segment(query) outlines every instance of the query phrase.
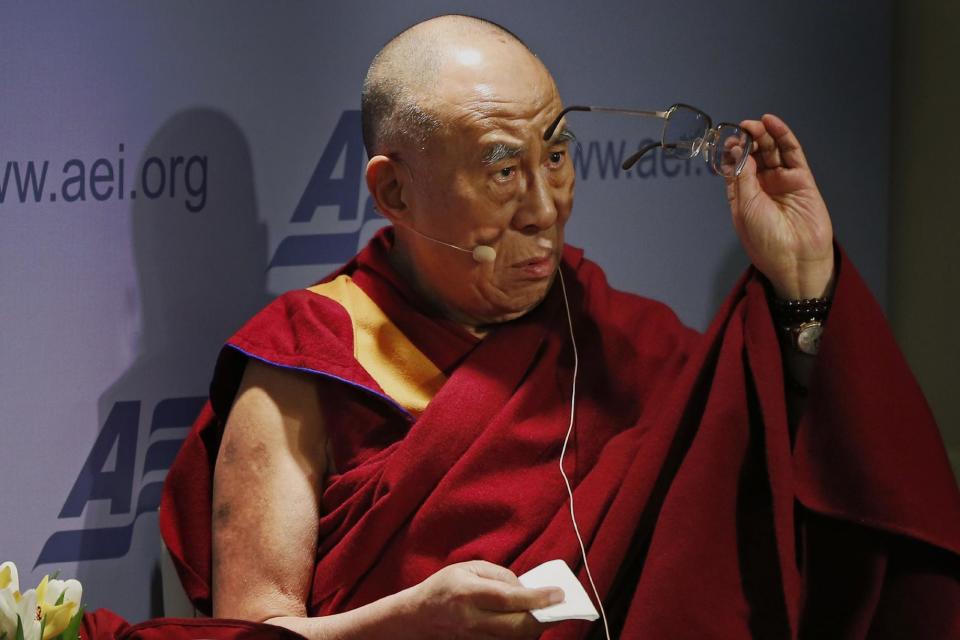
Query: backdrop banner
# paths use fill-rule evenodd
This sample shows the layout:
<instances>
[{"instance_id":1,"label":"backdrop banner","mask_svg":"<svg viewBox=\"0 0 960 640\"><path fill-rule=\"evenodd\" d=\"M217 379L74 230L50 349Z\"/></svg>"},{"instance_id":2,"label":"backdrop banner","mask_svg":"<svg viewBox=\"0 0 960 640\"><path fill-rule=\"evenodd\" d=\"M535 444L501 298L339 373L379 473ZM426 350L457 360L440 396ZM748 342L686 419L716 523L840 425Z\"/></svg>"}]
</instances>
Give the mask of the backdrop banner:
<instances>
[{"instance_id":1,"label":"backdrop banner","mask_svg":"<svg viewBox=\"0 0 960 640\"><path fill-rule=\"evenodd\" d=\"M310 284L347 259L385 222L373 210L362 177L366 159L360 133L359 92L370 58L397 32L426 17L451 12L479 15L503 24L523 38L553 72L566 103L659 109L684 101L728 122L776 112L797 132L834 218L837 235L880 300L884 302L889 159L890 3L733 1L667 4L643 0L585 3L581 1L274 3L168 0L163 2L7 3L0 21L0 370L0 559L18 563L22 585L33 586L46 572L81 579L89 607L107 606L134 622L160 614L157 509L163 477L205 396L218 346L252 313L280 292ZM566 237L604 267L613 285L665 301L689 324L702 329L747 262L732 229L722 181L699 160L682 162L653 153L627 172L618 168L622 159L659 134L658 121L577 112L568 118L579 139L572 151L578 181L576 204Z\"/></svg>"}]
</instances>

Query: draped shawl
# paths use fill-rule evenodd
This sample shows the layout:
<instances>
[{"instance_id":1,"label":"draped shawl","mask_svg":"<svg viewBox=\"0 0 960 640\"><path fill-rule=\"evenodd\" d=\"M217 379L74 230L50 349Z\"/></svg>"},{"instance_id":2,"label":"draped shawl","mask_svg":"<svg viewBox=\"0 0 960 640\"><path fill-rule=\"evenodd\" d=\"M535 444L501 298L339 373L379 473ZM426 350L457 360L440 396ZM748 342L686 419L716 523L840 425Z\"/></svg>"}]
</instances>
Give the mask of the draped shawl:
<instances>
[{"instance_id":1,"label":"draped shawl","mask_svg":"<svg viewBox=\"0 0 960 640\"><path fill-rule=\"evenodd\" d=\"M930 411L864 282L839 247L835 296L802 415L795 425L788 424L780 347L761 276L751 269L738 282L704 335L689 330L662 304L610 288L600 268L568 246L561 264L578 354L575 426L564 466L573 483L576 515L592 572L613 627L624 638L956 637L960 630L960 497ZM198 607L210 611L212 473L224 424L248 358L317 375L330 423L336 470L325 484L314 578L307 608L312 616L346 611L417 583L449 563L482 558L521 573L549 559L564 558L589 590L558 463L570 411L574 358L559 278L539 307L476 341L438 316L389 268L390 237L381 233L358 257L318 287L283 294L227 342L218 362L208 403L167 476L160 516L161 530L188 594ZM580 638L602 634L601 623L565 622L544 633L546 638Z\"/></svg>"}]
</instances>

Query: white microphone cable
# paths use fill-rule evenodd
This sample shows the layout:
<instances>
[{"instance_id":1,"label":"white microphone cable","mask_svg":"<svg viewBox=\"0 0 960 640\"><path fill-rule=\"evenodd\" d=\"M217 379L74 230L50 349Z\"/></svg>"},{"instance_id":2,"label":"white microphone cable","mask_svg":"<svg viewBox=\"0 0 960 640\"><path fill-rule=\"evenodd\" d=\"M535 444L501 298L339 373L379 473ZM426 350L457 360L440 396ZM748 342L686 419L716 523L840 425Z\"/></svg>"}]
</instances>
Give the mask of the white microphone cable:
<instances>
[{"instance_id":1,"label":"white microphone cable","mask_svg":"<svg viewBox=\"0 0 960 640\"><path fill-rule=\"evenodd\" d=\"M472 249L468 249L457 245L434 238L423 233L416 229L411 225L404 223L395 223L408 229L417 235L433 242L459 251L465 253L471 254L475 262L480 263L491 263L496 260L497 252L492 246L479 244Z\"/></svg>"},{"instance_id":2,"label":"white microphone cable","mask_svg":"<svg viewBox=\"0 0 960 640\"><path fill-rule=\"evenodd\" d=\"M562 291L574 359L574 363L571 396L569 425L562 447L559 467L569 496L570 514L575 534L579 543L585 570L602 617L605 633L607 640L611 640L608 623L604 608L589 567L585 547L577 524L574 507L574 497L570 482L564 470L563 463L568 444L575 422L575 411L576 389L579 361L572 320L562 269L558 268L558 272Z\"/></svg>"}]
</instances>

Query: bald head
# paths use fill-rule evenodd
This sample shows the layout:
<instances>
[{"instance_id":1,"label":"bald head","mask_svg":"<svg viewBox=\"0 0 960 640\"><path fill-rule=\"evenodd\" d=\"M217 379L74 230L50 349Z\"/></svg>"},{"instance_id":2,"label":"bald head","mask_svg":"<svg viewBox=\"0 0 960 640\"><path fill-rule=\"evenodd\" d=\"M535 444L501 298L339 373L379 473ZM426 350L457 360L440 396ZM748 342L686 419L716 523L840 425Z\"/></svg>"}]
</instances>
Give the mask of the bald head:
<instances>
[{"instance_id":1,"label":"bald head","mask_svg":"<svg viewBox=\"0 0 960 640\"><path fill-rule=\"evenodd\" d=\"M465 45L514 48L518 54L536 59L523 42L507 29L487 20L461 15L445 15L416 24L393 38L375 57L367 73L362 92L361 101L363 140L369 156L407 148L423 150L429 138L443 123L429 107L427 98L436 91L444 66L452 62L470 62L462 60Z\"/></svg>"}]
</instances>

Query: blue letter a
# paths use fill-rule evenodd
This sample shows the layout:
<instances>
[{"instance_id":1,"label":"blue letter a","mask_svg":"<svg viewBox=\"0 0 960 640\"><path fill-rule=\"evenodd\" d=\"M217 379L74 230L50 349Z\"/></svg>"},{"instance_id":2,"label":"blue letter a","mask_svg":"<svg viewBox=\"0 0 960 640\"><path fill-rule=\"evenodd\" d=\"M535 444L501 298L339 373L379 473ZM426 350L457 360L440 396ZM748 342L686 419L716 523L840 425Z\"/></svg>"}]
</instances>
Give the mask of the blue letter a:
<instances>
[{"instance_id":1,"label":"blue letter a","mask_svg":"<svg viewBox=\"0 0 960 640\"><path fill-rule=\"evenodd\" d=\"M140 401L117 402L110 413L59 515L60 518L79 517L88 501L100 499L110 499L110 514L130 512L136 456L136 448L139 425ZM116 445L116 462L112 471L103 469Z\"/></svg>"},{"instance_id":2,"label":"blue letter a","mask_svg":"<svg viewBox=\"0 0 960 640\"><path fill-rule=\"evenodd\" d=\"M323 152L291 218L292 223L310 222L319 207L337 207L337 221L355 221L351 231L342 231L337 228L316 233L293 235L284 238L275 251L268 268L322 264L341 264L349 260L358 250L358 242L365 219L376 217L371 204L359 212L359 195L363 173L364 151L362 137L360 111L351 110L343 112ZM342 177L335 177L341 157L344 158Z\"/></svg>"},{"instance_id":3,"label":"blue letter a","mask_svg":"<svg viewBox=\"0 0 960 640\"><path fill-rule=\"evenodd\" d=\"M338 220L355 219L358 215L359 192L364 151L362 141L360 111L351 110L343 112L326 146L306 188L291 218L291 222L306 222L311 220L317 207L335 205L339 208ZM346 152L343 174L341 178L332 177L340 157Z\"/></svg>"}]
</instances>

